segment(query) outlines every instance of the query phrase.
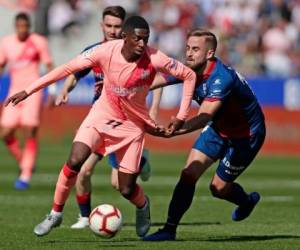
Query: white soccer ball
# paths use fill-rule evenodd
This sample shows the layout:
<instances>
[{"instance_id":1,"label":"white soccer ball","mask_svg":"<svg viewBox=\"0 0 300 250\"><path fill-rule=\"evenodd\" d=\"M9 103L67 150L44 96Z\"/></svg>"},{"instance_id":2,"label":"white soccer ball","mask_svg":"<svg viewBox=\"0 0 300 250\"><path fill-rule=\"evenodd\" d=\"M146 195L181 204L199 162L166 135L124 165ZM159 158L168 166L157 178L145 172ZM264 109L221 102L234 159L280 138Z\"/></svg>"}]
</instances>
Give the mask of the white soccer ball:
<instances>
[{"instance_id":1,"label":"white soccer ball","mask_svg":"<svg viewBox=\"0 0 300 250\"><path fill-rule=\"evenodd\" d=\"M90 228L95 234L105 238L110 238L115 236L117 232L121 230L122 224L122 216L120 210L114 206L108 204L104 204L98 206L94 208L89 217L89 222Z\"/></svg>"}]
</instances>

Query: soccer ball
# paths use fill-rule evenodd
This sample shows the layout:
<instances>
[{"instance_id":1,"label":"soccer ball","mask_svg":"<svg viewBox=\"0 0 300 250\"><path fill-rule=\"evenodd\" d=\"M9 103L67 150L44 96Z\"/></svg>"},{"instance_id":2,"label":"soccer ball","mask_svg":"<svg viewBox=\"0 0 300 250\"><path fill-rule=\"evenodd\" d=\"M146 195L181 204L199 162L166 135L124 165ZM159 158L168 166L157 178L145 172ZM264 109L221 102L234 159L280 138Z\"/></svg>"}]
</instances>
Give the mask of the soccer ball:
<instances>
[{"instance_id":1,"label":"soccer ball","mask_svg":"<svg viewBox=\"0 0 300 250\"><path fill-rule=\"evenodd\" d=\"M104 204L98 206L94 208L89 217L89 224L90 228L95 234L105 238L111 238L115 236L117 232L121 230L122 224L122 216L120 210L114 206L108 204Z\"/></svg>"}]
</instances>

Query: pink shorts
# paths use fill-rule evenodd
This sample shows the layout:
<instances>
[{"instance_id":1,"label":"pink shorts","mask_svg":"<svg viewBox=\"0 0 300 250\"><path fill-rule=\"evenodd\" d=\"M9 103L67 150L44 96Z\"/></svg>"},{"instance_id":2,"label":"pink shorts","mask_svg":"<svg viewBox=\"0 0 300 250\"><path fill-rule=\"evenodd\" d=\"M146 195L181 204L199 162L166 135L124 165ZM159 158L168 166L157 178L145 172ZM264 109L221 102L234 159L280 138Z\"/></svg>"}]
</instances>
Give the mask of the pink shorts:
<instances>
[{"instance_id":1,"label":"pink shorts","mask_svg":"<svg viewBox=\"0 0 300 250\"><path fill-rule=\"evenodd\" d=\"M81 142L89 146L92 150L94 152L105 156L113 152L116 154L117 160L119 164L119 171L126 173L133 174L140 172L139 165L144 145L144 131L134 123L130 121L118 121L106 119L102 119L100 125L98 122L97 126L87 125L87 122L84 121L80 127L74 139L74 142Z\"/></svg>"},{"instance_id":2,"label":"pink shorts","mask_svg":"<svg viewBox=\"0 0 300 250\"><path fill-rule=\"evenodd\" d=\"M40 122L41 109L42 105L42 93L39 92L34 94L27 99L15 106L13 106L10 103L7 107L3 107L2 111L1 120L0 122L2 127L8 127L8 128L20 126L36 127L39 126Z\"/></svg>"}]
</instances>

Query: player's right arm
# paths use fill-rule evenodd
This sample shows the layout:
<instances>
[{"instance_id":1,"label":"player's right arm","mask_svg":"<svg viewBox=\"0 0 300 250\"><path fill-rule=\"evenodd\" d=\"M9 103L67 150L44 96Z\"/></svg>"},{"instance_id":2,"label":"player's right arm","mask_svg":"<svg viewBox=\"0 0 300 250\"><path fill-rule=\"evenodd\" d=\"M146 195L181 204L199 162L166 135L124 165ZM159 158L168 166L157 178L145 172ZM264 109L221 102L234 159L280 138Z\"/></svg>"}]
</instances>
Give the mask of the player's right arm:
<instances>
[{"instance_id":1,"label":"player's right arm","mask_svg":"<svg viewBox=\"0 0 300 250\"><path fill-rule=\"evenodd\" d=\"M6 106L11 102L14 106L20 102L25 99L32 94L49 85L57 81L62 79L67 76L74 73L85 69L90 68L100 63L99 57L97 48L78 56L72 60L67 63L56 68L47 74L33 82L31 85L24 90L12 96L6 100L5 104Z\"/></svg>"},{"instance_id":2,"label":"player's right arm","mask_svg":"<svg viewBox=\"0 0 300 250\"><path fill-rule=\"evenodd\" d=\"M59 105L65 104L68 102L69 98L69 92L70 92L74 89L78 82L74 74L72 74L68 76L65 81L63 87L61 91L57 97L55 103L56 106L61 106Z\"/></svg>"}]
</instances>

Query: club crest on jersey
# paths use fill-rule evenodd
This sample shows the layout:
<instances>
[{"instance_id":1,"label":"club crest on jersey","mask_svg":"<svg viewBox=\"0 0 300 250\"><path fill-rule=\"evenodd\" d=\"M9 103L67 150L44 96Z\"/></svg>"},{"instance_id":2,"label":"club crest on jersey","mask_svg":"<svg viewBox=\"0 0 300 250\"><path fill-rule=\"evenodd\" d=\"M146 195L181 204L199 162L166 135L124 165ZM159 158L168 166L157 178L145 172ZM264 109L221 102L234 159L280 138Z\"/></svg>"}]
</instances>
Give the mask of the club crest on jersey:
<instances>
[{"instance_id":1,"label":"club crest on jersey","mask_svg":"<svg viewBox=\"0 0 300 250\"><path fill-rule=\"evenodd\" d=\"M144 80L145 80L150 77L150 70L143 70L141 74L141 79Z\"/></svg>"},{"instance_id":2,"label":"club crest on jersey","mask_svg":"<svg viewBox=\"0 0 300 250\"><path fill-rule=\"evenodd\" d=\"M214 83L216 85L221 84L221 80L218 78L214 81L213 85Z\"/></svg>"},{"instance_id":3,"label":"club crest on jersey","mask_svg":"<svg viewBox=\"0 0 300 250\"><path fill-rule=\"evenodd\" d=\"M202 84L203 94L206 95L207 93L207 84L205 83Z\"/></svg>"}]
</instances>

